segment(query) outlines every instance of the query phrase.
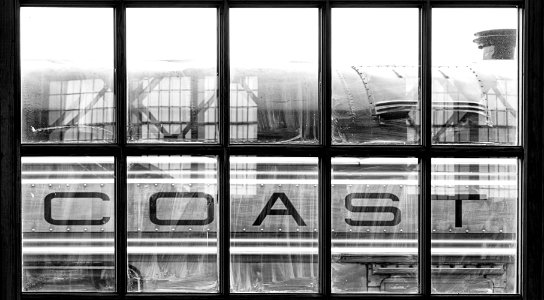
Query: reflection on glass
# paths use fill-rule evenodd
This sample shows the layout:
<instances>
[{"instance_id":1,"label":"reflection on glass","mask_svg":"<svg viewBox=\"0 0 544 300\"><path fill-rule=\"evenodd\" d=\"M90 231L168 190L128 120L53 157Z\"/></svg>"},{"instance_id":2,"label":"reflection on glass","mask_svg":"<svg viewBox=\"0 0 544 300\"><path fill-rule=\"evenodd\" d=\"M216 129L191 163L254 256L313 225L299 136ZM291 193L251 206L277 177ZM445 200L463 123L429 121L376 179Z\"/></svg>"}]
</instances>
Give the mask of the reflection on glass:
<instances>
[{"instance_id":1,"label":"reflection on glass","mask_svg":"<svg viewBox=\"0 0 544 300\"><path fill-rule=\"evenodd\" d=\"M318 171L317 158L286 157L232 157L230 183L231 203L230 249L231 261L231 291L236 292L280 293L318 292Z\"/></svg>"},{"instance_id":2,"label":"reflection on glass","mask_svg":"<svg viewBox=\"0 0 544 300\"><path fill-rule=\"evenodd\" d=\"M504 293L516 293L517 265L516 249L517 245L518 175L517 159L485 159L437 158L432 160L432 217L431 221L432 231L432 292L457 294Z\"/></svg>"},{"instance_id":3,"label":"reflection on glass","mask_svg":"<svg viewBox=\"0 0 544 300\"><path fill-rule=\"evenodd\" d=\"M518 78L517 37L518 11L514 8L475 8L465 9L451 8L443 9L433 9L433 40L432 123L433 143L497 144L512 145L518 144Z\"/></svg>"},{"instance_id":4,"label":"reflection on glass","mask_svg":"<svg viewBox=\"0 0 544 300\"><path fill-rule=\"evenodd\" d=\"M213 293L218 291L218 264L217 247L218 215L219 209L217 179L217 159L213 157L169 156L148 156L144 157L128 157L127 213L128 255L128 284L127 288L129 292L186 292Z\"/></svg>"},{"instance_id":5,"label":"reflection on glass","mask_svg":"<svg viewBox=\"0 0 544 300\"><path fill-rule=\"evenodd\" d=\"M217 113L217 50L216 42L217 28L216 24L217 12L215 8L128 8L127 16L128 117L127 140L135 142L217 142Z\"/></svg>"},{"instance_id":6,"label":"reflection on glass","mask_svg":"<svg viewBox=\"0 0 544 300\"><path fill-rule=\"evenodd\" d=\"M288 9L268 8L235 8L230 10L230 56L231 60L230 89L230 133L231 141L237 143L317 143L319 127L318 87L318 10L305 8Z\"/></svg>"},{"instance_id":7,"label":"reflection on glass","mask_svg":"<svg viewBox=\"0 0 544 300\"><path fill-rule=\"evenodd\" d=\"M378 293L418 293L418 287L418 206L418 162L416 158L332 158L332 165L332 270L332 292L337 293L359 293L363 292Z\"/></svg>"},{"instance_id":8,"label":"reflection on glass","mask_svg":"<svg viewBox=\"0 0 544 300\"><path fill-rule=\"evenodd\" d=\"M110 292L115 290L114 230L115 226L114 215L115 192L114 185L114 159L110 157L22 157L21 201L22 213L22 259L23 267L22 290L26 292Z\"/></svg>"},{"instance_id":9,"label":"reflection on glass","mask_svg":"<svg viewBox=\"0 0 544 300\"><path fill-rule=\"evenodd\" d=\"M115 138L115 104L113 96L113 10L109 8L50 8L22 7L21 12L21 69L22 143L82 143L113 142Z\"/></svg>"},{"instance_id":10,"label":"reflection on glass","mask_svg":"<svg viewBox=\"0 0 544 300\"><path fill-rule=\"evenodd\" d=\"M333 142L338 144L353 143L389 143L410 144L419 143L419 111L420 107L418 54L419 13L416 8L391 9L377 8L333 8L332 13L332 135Z\"/></svg>"}]
</instances>

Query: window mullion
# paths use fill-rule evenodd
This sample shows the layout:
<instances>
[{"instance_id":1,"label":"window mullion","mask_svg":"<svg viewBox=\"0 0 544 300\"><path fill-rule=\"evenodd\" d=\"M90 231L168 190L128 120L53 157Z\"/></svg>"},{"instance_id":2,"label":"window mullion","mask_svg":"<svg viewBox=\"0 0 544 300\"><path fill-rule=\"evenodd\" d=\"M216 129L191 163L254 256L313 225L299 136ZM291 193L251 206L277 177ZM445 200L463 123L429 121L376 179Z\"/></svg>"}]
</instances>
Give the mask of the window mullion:
<instances>
[{"instance_id":1,"label":"window mullion","mask_svg":"<svg viewBox=\"0 0 544 300\"><path fill-rule=\"evenodd\" d=\"M420 23L420 44L421 90L421 141L424 148L423 158L420 161L420 195L419 250L419 278L420 292L427 298L431 293L431 192L431 159L432 131L431 123L432 113L432 72L431 51L432 47L431 40L431 16L432 8L429 0L423 6L421 10Z\"/></svg>"},{"instance_id":2,"label":"window mullion","mask_svg":"<svg viewBox=\"0 0 544 300\"><path fill-rule=\"evenodd\" d=\"M322 126L320 136L321 142L325 150L320 157L319 172L320 202L319 221L319 249L320 293L328 297L331 293L331 198L331 159L329 150L331 143L331 109L331 13L330 1L326 1L320 11L319 34L319 73L320 89L319 93L320 97L321 113L320 117Z\"/></svg>"},{"instance_id":3,"label":"window mullion","mask_svg":"<svg viewBox=\"0 0 544 300\"><path fill-rule=\"evenodd\" d=\"M126 155L124 150L126 143L126 71L126 5L122 3L115 7L115 39L114 43L115 51L115 67L114 80L116 100L116 111L117 127L116 125L117 144L121 150L116 156L116 170L115 191L116 195L115 214L116 218L115 235L115 240L116 292L122 296L126 295L127 289L127 205L127 178Z\"/></svg>"},{"instance_id":4,"label":"window mullion","mask_svg":"<svg viewBox=\"0 0 544 300\"><path fill-rule=\"evenodd\" d=\"M230 129L229 120L230 106L229 102L230 90L229 40L229 5L227 0L225 0L218 11L218 71L219 105L220 109L219 118L219 140L223 148L222 155L219 159L219 212L220 223L219 232L219 291L224 297L230 294L230 188L230 163L228 147L230 140Z\"/></svg>"}]
</instances>

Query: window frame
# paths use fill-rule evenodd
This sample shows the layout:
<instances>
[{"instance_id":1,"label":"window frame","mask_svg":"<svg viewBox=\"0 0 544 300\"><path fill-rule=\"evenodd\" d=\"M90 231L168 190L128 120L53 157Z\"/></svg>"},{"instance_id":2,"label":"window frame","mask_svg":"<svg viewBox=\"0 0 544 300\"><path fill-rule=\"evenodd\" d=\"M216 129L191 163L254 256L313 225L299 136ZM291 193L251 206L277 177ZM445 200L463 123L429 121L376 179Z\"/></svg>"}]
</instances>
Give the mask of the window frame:
<instances>
[{"instance_id":1,"label":"window frame","mask_svg":"<svg viewBox=\"0 0 544 300\"><path fill-rule=\"evenodd\" d=\"M543 104L543 64L544 24L541 17L544 5L540 0L303 0L296 1L278 0L207 0L203 1L181 0L2 0L0 35L0 80L0 116L3 121L0 131L1 168L0 187L0 211L1 239L4 246L0 260L2 285L1 294L6 299L120 299L163 298L168 299L191 298L253 298L259 296L267 298L387 298L448 299L459 297L483 299L542 299L542 221L543 213L542 200ZM20 95L19 10L21 6L109 7L114 9L115 43L114 66L116 71L114 77L116 108L116 142L112 144L91 145L81 144L21 144ZM43 156L47 155L102 156L114 156L116 163L116 202L115 206L117 291L112 293L21 293L21 203L20 164L22 156ZM158 155L164 154L216 155L219 160L219 198L223 200L220 210L219 256L220 260L219 278L221 291L217 294L127 294L126 289L126 197L126 157L136 155ZM127 7L218 7L219 144L130 144L126 142L126 70L125 15ZM321 143L317 145L242 145L229 143L229 39L228 9L238 7L313 7L319 9L319 60L321 124L320 133ZM321 288L319 294L230 294L229 235L225 233L230 224L229 159L231 155L298 156L319 156L320 209L319 248L319 282ZM520 104L523 117L520 121L520 146L448 145L432 145L431 130L431 10L435 7L514 7L522 7L520 69ZM422 133L420 145L332 145L331 138L331 102L331 7L389 7L415 7L420 9L421 115ZM331 295L331 245L330 186L323 183L330 182L331 156L368 156L395 157L413 156L419 158L421 187L420 206L419 274L420 294L408 295L374 294ZM431 294L431 230L430 226L431 157L483 157L516 157L520 160L520 204L518 210L519 229L518 244L518 295L449 295Z\"/></svg>"}]
</instances>

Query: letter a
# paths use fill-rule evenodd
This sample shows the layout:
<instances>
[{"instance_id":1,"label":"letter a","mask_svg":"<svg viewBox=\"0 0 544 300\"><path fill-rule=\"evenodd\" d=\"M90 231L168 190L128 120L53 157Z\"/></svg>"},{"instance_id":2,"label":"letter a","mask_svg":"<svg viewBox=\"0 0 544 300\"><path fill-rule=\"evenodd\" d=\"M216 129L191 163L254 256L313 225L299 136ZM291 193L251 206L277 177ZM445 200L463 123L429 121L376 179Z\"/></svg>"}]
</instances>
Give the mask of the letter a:
<instances>
[{"instance_id":1,"label":"letter a","mask_svg":"<svg viewBox=\"0 0 544 300\"><path fill-rule=\"evenodd\" d=\"M288 198L284 193L273 193L273 194L268 201L266 205L261 212L253 224L253 226L258 226L262 224L267 215L291 215L299 226L306 226L304 221ZM278 198L280 199L286 208L287 209L271 209L274 205Z\"/></svg>"}]
</instances>

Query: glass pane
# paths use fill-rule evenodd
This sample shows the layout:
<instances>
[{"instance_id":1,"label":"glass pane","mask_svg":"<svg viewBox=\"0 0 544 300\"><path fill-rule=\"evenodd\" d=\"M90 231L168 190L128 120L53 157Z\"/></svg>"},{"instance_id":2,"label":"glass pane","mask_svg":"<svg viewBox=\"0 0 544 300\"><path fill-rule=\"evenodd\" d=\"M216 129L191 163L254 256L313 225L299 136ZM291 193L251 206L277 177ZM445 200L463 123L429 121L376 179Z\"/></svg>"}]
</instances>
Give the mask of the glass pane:
<instances>
[{"instance_id":1,"label":"glass pane","mask_svg":"<svg viewBox=\"0 0 544 300\"><path fill-rule=\"evenodd\" d=\"M432 59L433 63L432 76L432 129L433 143L478 144L491 144L514 145L518 144L518 126L519 120L517 36L518 12L516 8L441 8L433 10Z\"/></svg>"},{"instance_id":2,"label":"glass pane","mask_svg":"<svg viewBox=\"0 0 544 300\"><path fill-rule=\"evenodd\" d=\"M114 246L115 228L114 211L115 197L114 174L114 159L110 157L22 157L21 201L22 213L22 260L23 266L22 291L27 292L111 292L115 290L115 267Z\"/></svg>"},{"instance_id":3,"label":"glass pane","mask_svg":"<svg viewBox=\"0 0 544 300\"><path fill-rule=\"evenodd\" d=\"M230 182L231 206L231 238L230 243L231 265L231 291L236 292L281 293L318 292L318 194L318 158L282 157L232 157Z\"/></svg>"},{"instance_id":4,"label":"glass pane","mask_svg":"<svg viewBox=\"0 0 544 300\"><path fill-rule=\"evenodd\" d=\"M320 121L318 101L318 10L311 8L235 8L230 10L230 138L233 143L318 143Z\"/></svg>"},{"instance_id":5,"label":"glass pane","mask_svg":"<svg viewBox=\"0 0 544 300\"><path fill-rule=\"evenodd\" d=\"M21 12L21 69L22 143L96 143L113 142L115 138L115 109L113 75L113 33L113 8L50 8L22 7Z\"/></svg>"},{"instance_id":6,"label":"glass pane","mask_svg":"<svg viewBox=\"0 0 544 300\"><path fill-rule=\"evenodd\" d=\"M417 144L420 139L419 55L419 12L417 8L333 8L332 13L332 141L337 144L364 143L387 144Z\"/></svg>"},{"instance_id":7,"label":"glass pane","mask_svg":"<svg viewBox=\"0 0 544 300\"><path fill-rule=\"evenodd\" d=\"M217 162L216 157L173 156L148 156L144 157L128 157L127 215L128 245L128 292L184 292L213 293L218 291L218 254L217 241L219 204L218 197Z\"/></svg>"},{"instance_id":8,"label":"glass pane","mask_svg":"<svg viewBox=\"0 0 544 300\"><path fill-rule=\"evenodd\" d=\"M419 207L418 172L418 158L332 158L332 209L331 213L332 231L332 292L337 293L418 293L418 211Z\"/></svg>"},{"instance_id":9,"label":"glass pane","mask_svg":"<svg viewBox=\"0 0 544 300\"><path fill-rule=\"evenodd\" d=\"M470 294L487 293L515 293L517 284L517 249L518 199L519 195L517 158L485 159L437 158L432 160L432 217L431 221L432 231L432 293Z\"/></svg>"},{"instance_id":10,"label":"glass pane","mask_svg":"<svg viewBox=\"0 0 544 300\"><path fill-rule=\"evenodd\" d=\"M127 17L128 117L127 138L129 142L218 142L217 67L217 10L213 8L127 8Z\"/></svg>"}]
</instances>

